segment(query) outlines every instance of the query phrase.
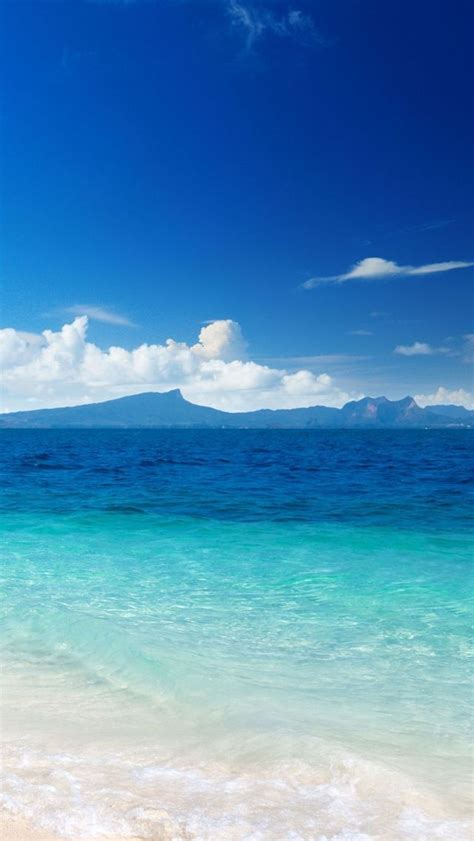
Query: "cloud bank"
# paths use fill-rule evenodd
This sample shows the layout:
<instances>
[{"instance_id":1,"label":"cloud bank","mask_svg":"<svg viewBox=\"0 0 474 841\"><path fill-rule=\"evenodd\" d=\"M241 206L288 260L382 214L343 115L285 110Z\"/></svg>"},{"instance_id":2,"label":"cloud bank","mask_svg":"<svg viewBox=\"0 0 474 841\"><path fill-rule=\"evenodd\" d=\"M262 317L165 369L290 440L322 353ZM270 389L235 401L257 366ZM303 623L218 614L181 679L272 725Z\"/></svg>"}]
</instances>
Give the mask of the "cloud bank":
<instances>
[{"instance_id":1,"label":"cloud bank","mask_svg":"<svg viewBox=\"0 0 474 841\"><path fill-rule=\"evenodd\" d=\"M461 388L452 390L440 386L433 394L419 394L415 395L415 399L418 405L422 407L451 404L459 406L463 406L468 409L474 409L474 395Z\"/></svg>"},{"instance_id":2,"label":"cloud bank","mask_svg":"<svg viewBox=\"0 0 474 841\"><path fill-rule=\"evenodd\" d=\"M368 257L358 262L346 273L332 276L311 278L301 285L306 289L311 289L320 285L331 283L339 284L349 281L366 280L366 281L404 276L414 276L444 272L473 266L474 262L456 261L449 261L422 265L417 267L409 266L401 266L393 261L378 257Z\"/></svg>"},{"instance_id":3,"label":"cloud bank","mask_svg":"<svg viewBox=\"0 0 474 841\"><path fill-rule=\"evenodd\" d=\"M262 408L292 408L318 404L338 407L362 394L349 394L340 389L327 373L316 374L304 369L293 373L283 368L273 368L247 359L246 344L239 324L231 320L217 320L203 327L194 346L168 339L164 344L143 344L131 350L116 345L103 350L87 339L88 317L83 314L57 331L47 330L38 335L9 328L0 331L0 363L3 369L3 411L75 405L105 400L146 391L164 392L179 387L187 399L193 402L230 411L244 411Z\"/></svg>"}]
</instances>

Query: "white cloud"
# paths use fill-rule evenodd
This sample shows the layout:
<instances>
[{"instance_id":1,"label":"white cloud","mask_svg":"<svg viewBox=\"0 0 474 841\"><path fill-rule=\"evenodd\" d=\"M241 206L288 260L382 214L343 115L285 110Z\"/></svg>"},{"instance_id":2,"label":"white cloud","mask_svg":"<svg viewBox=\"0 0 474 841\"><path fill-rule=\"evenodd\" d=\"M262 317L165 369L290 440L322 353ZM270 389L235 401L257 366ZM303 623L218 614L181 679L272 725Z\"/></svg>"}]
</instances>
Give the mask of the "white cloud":
<instances>
[{"instance_id":1,"label":"white cloud","mask_svg":"<svg viewBox=\"0 0 474 841\"><path fill-rule=\"evenodd\" d=\"M299 10L290 10L280 16L276 16L272 11L247 3L243 3L238 0L229 0L227 8L232 25L241 31L245 38L246 50L251 51L258 39L265 35L271 35L286 38L309 39L322 45L326 43L317 31L312 18L308 15Z\"/></svg>"},{"instance_id":2,"label":"white cloud","mask_svg":"<svg viewBox=\"0 0 474 841\"><path fill-rule=\"evenodd\" d=\"M163 344L143 344L131 350L116 345L104 350L87 340L88 318L82 315L58 331L45 330L41 335L25 334L10 328L0 331L0 348L3 354L4 411L71 405L100 401L145 391L166 391L176 387L182 389L184 396L193 402L233 411L263 408L290 408L319 404L338 407L362 394L349 394L340 389L327 373L315 374L305 369L292 373L284 368L274 368L245 359L245 344L239 324L230 320L216 321L201 329L198 342L192 346L170 339Z\"/></svg>"},{"instance_id":3,"label":"white cloud","mask_svg":"<svg viewBox=\"0 0 474 841\"><path fill-rule=\"evenodd\" d=\"M417 267L409 266L401 266L393 261L378 257L367 257L355 264L349 272L337 275L325 277L313 277L302 284L303 288L310 289L323 284L332 283L342 283L354 280L373 280L399 276L415 276L449 271L473 266L474 262L450 261L428 264Z\"/></svg>"},{"instance_id":4,"label":"white cloud","mask_svg":"<svg viewBox=\"0 0 474 841\"><path fill-rule=\"evenodd\" d=\"M374 332L364 329L357 329L359 330L355 330L349 331L349 335L352 335L361 337L365 337L372 336Z\"/></svg>"},{"instance_id":5,"label":"white cloud","mask_svg":"<svg viewBox=\"0 0 474 841\"><path fill-rule=\"evenodd\" d=\"M416 341L411 345L399 345L394 348L394 353L406 356L428 355L443 354L449 354L450 352L449 348L445 347L433 347L427 343Z\"/></svg>"},{"instance_id":6,"label":"white cloud","mask_svg":"<svg viewBox=\"0 0 474 841\"><path fill-rule=\"evenodd\" d=\"M434 393L426 395L422 394L415 395L415 400L421 407L451 404L459 406L463 406L468 409L474 409L474 395L461 388L459 389L450 390L444 387L440 386Z\"/></svg>"},{"instance_id":7,"label":"white cloud","mask_svg":"<svg viewBox=\"0 0 474 841\"><path fill-rule=\"evenodd\" d=\"M407 356L426 355L432 355L435 351L429 344L421 342L416 341L411 345L399 345L394 349L394 353L401 355Z\"/></svg>"},{"instance_id":8,"label":"white cloud","mask_svg":"<svg viewBox=\"0 0 474 841\"><path fill-rule=\"evenodd\" d=\"M126 317L118 314L112 310L104 307L84 304L77 304L65 308L64 312L79 316L86 315L90 319L117 325L130 326L134 326L133 322Z\"/></svg>"}]
</instances>

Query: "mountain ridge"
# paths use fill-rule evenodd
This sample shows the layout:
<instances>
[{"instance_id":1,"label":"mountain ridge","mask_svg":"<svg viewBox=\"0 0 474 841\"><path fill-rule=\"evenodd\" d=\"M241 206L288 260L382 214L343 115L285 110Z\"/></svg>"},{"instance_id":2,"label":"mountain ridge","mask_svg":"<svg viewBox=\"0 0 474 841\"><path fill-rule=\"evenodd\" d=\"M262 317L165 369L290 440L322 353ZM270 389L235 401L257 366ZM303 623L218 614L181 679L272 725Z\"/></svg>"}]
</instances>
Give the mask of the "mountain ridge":
<instances>
[{"instance_id":1,"label":"mountain ridge","mask_svg":"<svg viewBox=\"0 0 474 841\"><path fill-rule=\"evenodd\" d=\"M235 428L252 428L256 429L277 428L297 429L326 428L438 428L474 426L474 411L450 405L442 406L438 415L435 407L420 408L413 397L408 396L398 401L392 401L385 397L365 397L360 400L348 402L340 409L316 405L304 408L286 409L262 409L249 412L232 413L191 403L184 398L178 388L164 393L148 392L80 406L31 410L0 415L0 428Z\"/></svg>"}]
</instances>

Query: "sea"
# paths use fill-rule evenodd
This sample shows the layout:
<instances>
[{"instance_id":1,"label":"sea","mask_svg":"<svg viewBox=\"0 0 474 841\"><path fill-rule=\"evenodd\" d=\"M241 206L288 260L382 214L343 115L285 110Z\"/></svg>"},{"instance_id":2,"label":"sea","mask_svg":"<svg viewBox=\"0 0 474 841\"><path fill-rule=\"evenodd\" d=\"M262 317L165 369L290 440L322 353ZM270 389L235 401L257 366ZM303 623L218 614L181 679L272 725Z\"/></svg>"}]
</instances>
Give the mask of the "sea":
<instances>
[{"instance_id":1,"label":"sea","mask_svg":"<svg viewBox=\"0 0 474 841\"><path fill-rule=\"evenodd\" d=\"M473 556L472 505L473 431L466 429L426 430L24 430L1 431L2 655L2 808L54 837L74 839L117 838L218 841L463 841L472 838L472 612Z\"/></svg>"}]
</instances>

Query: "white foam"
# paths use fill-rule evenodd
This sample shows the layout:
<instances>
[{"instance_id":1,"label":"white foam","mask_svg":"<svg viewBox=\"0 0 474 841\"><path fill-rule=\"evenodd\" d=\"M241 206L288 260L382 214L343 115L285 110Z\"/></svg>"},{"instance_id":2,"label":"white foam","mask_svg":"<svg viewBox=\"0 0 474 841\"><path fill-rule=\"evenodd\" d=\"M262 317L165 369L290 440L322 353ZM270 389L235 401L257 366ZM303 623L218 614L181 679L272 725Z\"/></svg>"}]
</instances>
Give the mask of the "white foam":
<instances>
[{"instance_id":1,"label":"white foam","mask_svg":"<svg viewBox=\"0 0 474 841\"><path fill-rule=\"evenodd\" d=\"M466 841L470 838L468 822L446 814L431 796L413 793L412 782L373 764L350 758L321 764L317 767L294 761L267 766L232 769L220 763L197 767L184 763L152 763L152 752L124 756L113 753L72 755L64 753L22 750L21 745L12 745L5 753L6 772L0 798L5 809L65 838L132 838L198 841L436 841Z\"/></svg>"}]
</instances>

